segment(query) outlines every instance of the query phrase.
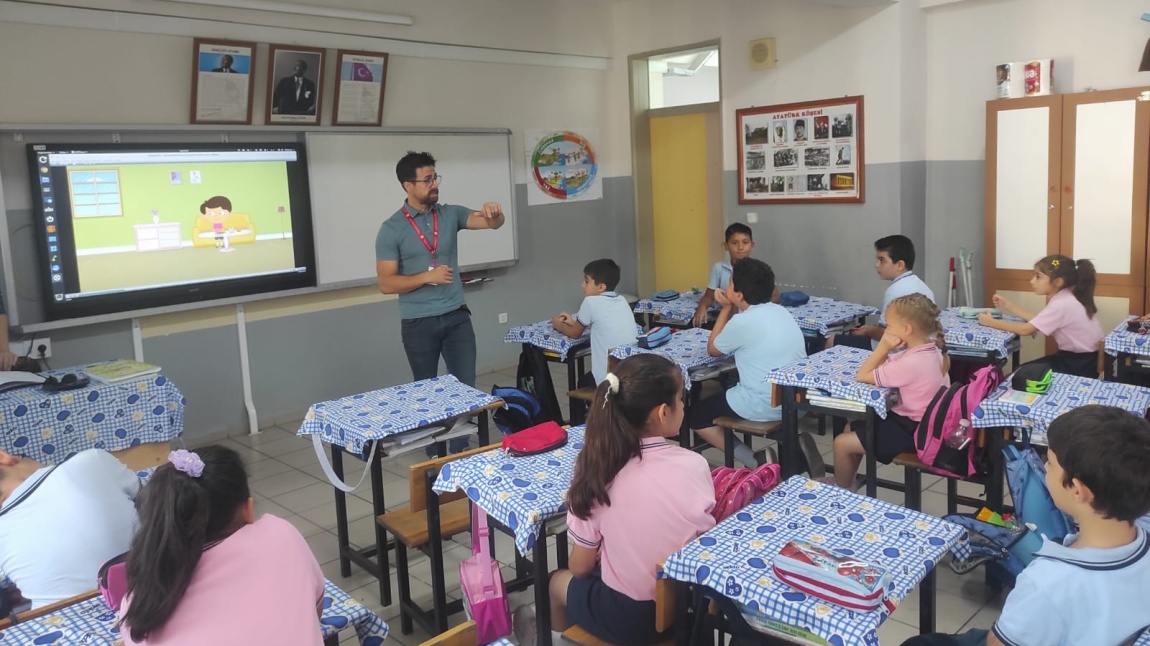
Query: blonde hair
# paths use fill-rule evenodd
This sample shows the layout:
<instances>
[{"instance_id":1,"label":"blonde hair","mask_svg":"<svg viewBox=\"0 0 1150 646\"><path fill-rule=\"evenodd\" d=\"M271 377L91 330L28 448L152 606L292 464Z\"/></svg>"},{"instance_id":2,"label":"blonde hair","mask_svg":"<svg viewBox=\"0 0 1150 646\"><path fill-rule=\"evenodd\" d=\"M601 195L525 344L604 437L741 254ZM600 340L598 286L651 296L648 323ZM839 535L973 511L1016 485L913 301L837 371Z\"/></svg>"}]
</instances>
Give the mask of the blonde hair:
<instances>
[{"instance_id":1,"label":"blonde hair","mask_svg":"<svg viewBox=\"0 0 1150 646\"><path fill-rule=\"evenodd\" d=\"M892 310L901 318L906 320L917 330L927 335L942 351L946 350L943 327L939 319L940 310L929 298L922 294L915 293L895 298L889 303L888 310Z\"/></svg>"}]
</instances>

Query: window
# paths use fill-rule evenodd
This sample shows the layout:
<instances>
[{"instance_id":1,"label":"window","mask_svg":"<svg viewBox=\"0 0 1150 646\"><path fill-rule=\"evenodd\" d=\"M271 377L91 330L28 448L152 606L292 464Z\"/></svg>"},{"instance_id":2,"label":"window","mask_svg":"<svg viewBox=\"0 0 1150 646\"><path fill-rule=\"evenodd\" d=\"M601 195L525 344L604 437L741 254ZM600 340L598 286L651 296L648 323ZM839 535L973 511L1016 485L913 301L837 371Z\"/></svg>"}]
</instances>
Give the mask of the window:
<instances>
[{"instance_id":1,"label":"window","mask_svg":"<svg viewBox=\"0 0 1150 646\"><path fill-rule=\"evenodd\" d=\"M717 46L699 50L685 51L651 57L648 61L649 83L649 107L653 109L715 102L719 101L719 54Z\"/></svg>"},{"instance_id":2,"label":"window","mask_svg":"<svg viewBox=\"0 0 1150 646\"><path fill-rule=\"evenodd\" d=\"M119 174L118 170L70 170L69 179L74 217L92 217L123 216L120 187Z\"/></svg>"}]
</instances>

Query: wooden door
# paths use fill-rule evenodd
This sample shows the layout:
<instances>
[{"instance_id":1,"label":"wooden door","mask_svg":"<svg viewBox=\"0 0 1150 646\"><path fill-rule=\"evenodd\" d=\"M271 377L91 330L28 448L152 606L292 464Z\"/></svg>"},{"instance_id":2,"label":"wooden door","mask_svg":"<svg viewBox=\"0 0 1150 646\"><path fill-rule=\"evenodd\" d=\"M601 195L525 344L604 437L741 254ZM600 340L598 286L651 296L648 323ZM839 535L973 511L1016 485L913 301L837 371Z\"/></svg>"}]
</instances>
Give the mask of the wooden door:
<instances>
[{"instance_id":1,"label":"wooden door","mask_svg":"<svg viewBox=\"0 0 1150 646\"><path fill-rule=\"evenodd\" d=\"M709 160L707 114L696 112L651 117L649 121L651 152L651 182L653 214L655 290L673 289L683 291L703 285L707 278L713 251L711 225L708 214L711 210L709 195L718 192L718 188L710 186L708 167Z\"/></svg>"}]
</instances>

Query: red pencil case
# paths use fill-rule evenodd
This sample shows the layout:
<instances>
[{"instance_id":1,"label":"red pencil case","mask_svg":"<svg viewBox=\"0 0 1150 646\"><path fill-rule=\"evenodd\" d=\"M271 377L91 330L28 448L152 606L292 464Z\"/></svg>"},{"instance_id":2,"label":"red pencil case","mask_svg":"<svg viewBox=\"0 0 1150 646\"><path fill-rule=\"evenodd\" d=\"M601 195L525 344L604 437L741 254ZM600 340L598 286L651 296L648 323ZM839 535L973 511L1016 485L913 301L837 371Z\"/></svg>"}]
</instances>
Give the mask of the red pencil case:
<instances>
[{"instance_id":1,"label":"red pencil case","mask_svg":"<svg viewBox=\"0 0 1150 646\"><path fill-rule=\"evenodd\" d=\"M825 601L847 608L862 611L872 611L883 605L885 591L889 578L884 568L860 560L854 557L830 551L803 541L790 541L782 548L773 563L773 570L776 577L800 591Z\"/></svg>"},{"instance_id":2,"label":"red pencil case","mask_svg":"<svg viewBox=\"0 0 1150 646\"><path fill-rule=\"evenodd\" d=\"M568 438L567 431L554 421L549 421L506 436L502 439L502 449L512 456L527 456L554 450L565 445Z\"/></svg>"}]
</instances>

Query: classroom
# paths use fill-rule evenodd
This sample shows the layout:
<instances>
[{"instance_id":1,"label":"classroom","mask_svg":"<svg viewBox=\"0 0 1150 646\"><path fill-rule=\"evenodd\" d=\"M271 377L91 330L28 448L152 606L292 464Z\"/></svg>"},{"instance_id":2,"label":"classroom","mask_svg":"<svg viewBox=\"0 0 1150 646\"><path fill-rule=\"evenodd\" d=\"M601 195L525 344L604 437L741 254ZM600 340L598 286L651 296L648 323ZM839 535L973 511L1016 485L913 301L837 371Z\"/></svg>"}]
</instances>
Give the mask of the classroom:
<instances>
[{"instance_id":1,"label":"classroom","mask_svg":"<svg viewBox=\"0 0 1150 646\"><path fill-rule=\"evenodd\" d=\"M0 0L0 84L0 440L0 644L602 645L609 644L1150 645L1150 457L1150 8L1127 0L437 0Z\"/></svg>"}]
</instances>

